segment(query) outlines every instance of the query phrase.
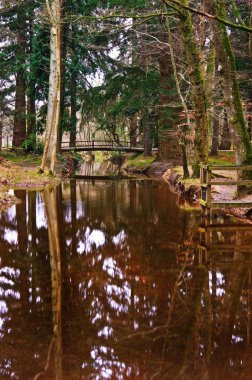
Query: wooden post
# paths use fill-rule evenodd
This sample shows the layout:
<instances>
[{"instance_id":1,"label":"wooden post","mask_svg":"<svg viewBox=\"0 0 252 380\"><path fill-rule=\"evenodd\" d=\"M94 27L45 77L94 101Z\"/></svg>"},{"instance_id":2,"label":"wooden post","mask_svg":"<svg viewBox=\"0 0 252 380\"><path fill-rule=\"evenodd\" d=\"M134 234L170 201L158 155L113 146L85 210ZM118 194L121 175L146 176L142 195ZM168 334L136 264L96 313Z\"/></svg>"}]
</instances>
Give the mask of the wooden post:
<instances>
[{"instance_id":1,"label":"wooden post","mask_svg":"<svg viewBox=\"0 0 252 380\"><path fill-rule=\"evenodd\" d=\"M94 140L92 140L92 148L94 148Z\"/></svg>"},{"instance_id":2,"label":"wooden post","mask_svg":"<svg viewBox=\"0 0 252 380\"><path fill-rule=\"evenodd\" d=\"M207 206L206 204L207 209L207 213L209 216L209 212L211 207L211 169L210 171L209 166L207 166L206 173L206 186L207 184L206 193L206 200Z\"/></svg>"}]
</instances>

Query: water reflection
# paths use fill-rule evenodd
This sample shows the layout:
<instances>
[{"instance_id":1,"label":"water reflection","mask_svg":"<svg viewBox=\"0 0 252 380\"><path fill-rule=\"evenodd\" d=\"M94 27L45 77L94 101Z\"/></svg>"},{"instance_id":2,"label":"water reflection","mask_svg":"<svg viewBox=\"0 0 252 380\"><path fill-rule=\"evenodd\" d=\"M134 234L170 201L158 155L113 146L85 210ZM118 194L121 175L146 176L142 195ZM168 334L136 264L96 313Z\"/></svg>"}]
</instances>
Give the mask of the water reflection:
<instances>
[{"instance_id":1,"label":"water reflection","mask_svg":"<svg viewBox=\"0 0 252 380\"><path fill-rule=\"evenodd\" d=\"M202 225L197 212L181 210L176 206L176 196L170 193L165 183L146 181L68 181L54 191L46 190L41 193L29 192L16 192L22 203L8 210L1 216L0 229L0 340L0 379L203 379L250 378L252 371L250 366L252 301L251 297L252 265L250 252L240 249L241 245L251 246L251 231L230 231L211 229L211 238L204 236L209 230L208 225ZM222 247L210 252L212 246L229 244L229 252Z\"/></svg>"},{"instance_id":2,"label":"water reflection","mask_svg":"<svg viewBox=\"0 0 252 380\"><path fill-rule=\"evenodd\" d=\"M115 164L108 160L104 160L100 162L95 160L92 156L90 158L85 160L83 164L80 167L77 173L77 176L84 176L88 177L93 176L110 176L121 175L121 169L122 163L120 163L120 165Z\"/></svg>"}]
</instances>

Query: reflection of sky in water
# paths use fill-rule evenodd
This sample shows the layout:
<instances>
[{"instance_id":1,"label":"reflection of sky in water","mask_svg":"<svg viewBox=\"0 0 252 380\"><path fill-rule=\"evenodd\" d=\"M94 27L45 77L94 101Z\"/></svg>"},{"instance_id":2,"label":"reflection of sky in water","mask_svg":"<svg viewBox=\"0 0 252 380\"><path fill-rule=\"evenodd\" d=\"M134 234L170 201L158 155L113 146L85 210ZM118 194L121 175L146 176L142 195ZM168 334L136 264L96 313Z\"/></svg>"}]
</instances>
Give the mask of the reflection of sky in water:
<instances>
[{"instance_id":1,"label":"reflection of sky in water","mask_svg":"<svg viewBox=\"0 0 252 380\"><path fill-rule=\"evenodd\" d=\"M47 223L45 211L45 207L44 202L43 204L41 197L36 203L36 225L38 229L42 227L47 227Z\"/></svg>"},{"instance_id":2,"label":"reflection of sky in water","mask_svg":"<svg viewBox=\"0 0 252 380\"><path fill-rule=\"evenodd\" d=\"M121 270L117 266L116 260L111 257L109 258L105 258L104 261L103 266L103 270L107 272L109 275L110 276L114 278L115 277L119 277L117 278L123 279L123 274Z\"/></svg>"},{"instance_id":3,"label":"reflection of sky in water","mask_svg":"<svg viewBox=\"0 0 252 380\"><path fill-rule=\"evenodd\" d=\"M6 213L8 217L8 221L14 223L16 220L16 206L14 205L9 208L8 209L6 212Z\"/></svg>"},{"instance_id":4,"label":"reflection of sky in water","mask_svg":"<svg viewBox=\"0 0 252 380\"><path fill-rule=\"evenodd\" d=\"M105 234L100 230L94 229L91 233L91 229L88 227L85 233L84 240L80 240L78 245L77 252L80 254L88 253L91 252L95 245L95 248L99 248L105 244L106 240Z\"/></svg>"},{"instance_id":5,"label":"reflection of sky in water","mask_svg":"<svg viewBox=\"0 0 252 380\"><path fill-rule=\"evenodd\" d=\"M17 245L18 243L18 236L17 231L13 230L11 230L8 228L7 227L4 231L4 240L6 240L9 244L13 244Z\"/></svg>"},{"instance_id":6,"label":"reflection of sky in water","mask_svg":"<svg viewBox=\"0 0 252 380\"><path fill-rule=\"evenodd\" d=\"M219 297L223 296L225 293L225 289L223 288L225 285L225 280L223 275L220 271L216 271L216 283L217 281L216 295ZM210 270L209 275L209 284L210 294L212 294L212 273Z\"/></svg>"},{"instance_id":7,"label":"reflection of sky in water","mask_svg":"<svg viewBox=\"0 0 252 380\"><path fill-rule=\"evenodd\" d=\"M20 298L20 292L18 291L13 290L13 288L15 284L14 280L18 279L20 275L20 271L16 269L9 267L4 267L0 269L0 296L1 298L19 300ZM9 318L4 316L8 314L8 309L6 301L2 300L0 300L0 329L3 330L3 326L5 321ZM0 333L0 336L3 337L3 333ZM9 287L6 289L7 285Z\"/></svg>"},{"instance_id":8,"label":"reflection of sky in water","mask_svg":"<svg viewBox=\"0 0 252 380\"><path fill-rule=\"evenodd\" d=\"M131 367L126 365L123 361L119 361L117 354L116 356L113 348L102 345L100 346L94 346L91 350L90 355L93 361L93 366L101 373L92 378L97 380L104 379L109 379L113 378L114 370L115 368L119 371L116 379L123 380L124 378L125 369L127 368L127 376L130 376L131 372ZM121 370L121 375L120 373Z\"/></svg>"},{"instance_id":9,"label":"reflection of sky in water","mask_svg":"<svg viewBox=\"0 0 252 380\"><path fill-rule=\"evenodd\" d=\"M124 242L126 238L126 235L123 229L119 234L112 238L113 243L116 245L122 245Z\"/></svg>"},{"instance_id":10,"label":"reflection of sky in water","mask_svg":"<svg viewBox=\"0 0 252 380\"><path fill-rule=\"evenodd\" d=\"M149 327L153 329L165 322L170 305L170 300L176 275L175 271L170 274L163 256L158 255L159 242L157 241L157 256L160 262L139 251L135 243L136 236L142 238L141 242L146 243L145 226L134 235L136 228L132 231L128 225L131 221L131 215L126 214L129 220L124 218L124 212L128 212L128 204L117 212L123 222L111 226L112 215L108 218L92 219L96 201L92 199L92 208L82 193L83 201L78 201L76 207L77 230L73 232L71 203L67 198L62 202L64 221L62 228L65 246L70 248L75 235L78 255L66 255L63 260L68 260L69 277L69 288L73 282L76 286L73 290L73 303L78 298L79 308L71 321L77 332L74 343L82 349L85 344L86 354L90 356L91 362L85 362L86 358L81 357L79 364L81 368L91 367L95 368L92 379L122 379L140 376L137 358L133 365L127 359L128 352L121 355L120 351L125 349L124 344L120 342L121 337L125 338L132 333L138 336ZM0 272L0 337L8 337L8 330L13 318L12 310L18 314L23 306L19 299L24 296L20 290L20 271L8 266L9 260L16 259L18 239L16 216L16 206L7 211L8 221L13 221L2 232L3 239L16 246L11 254L7 253L3 267ZM39 252L48 254L47 224L44 204L40 195L36 196L36 217L37 229L41 229L36 236L36 251L31 250L33 242L30 228L28 224L28 234L27 267L21 267L30 272L26 284L29 291L29 310L43 310L43 314L47 306L47 298L50 293L48 284L44 283L44 278L37 277L42 270L40 258L46 258ZM225 271L209 272L209 293L213 293L213 280L216 274L216 292L218 299L216 316L221 320L222 306L225 301L224 297L229 278ZM186 270L178 286L176 307L190 299L190 288L194 282L194 270ZM232 346L246 344L246 336L241 330L242 321L238 327L233 329ZM82 340L78 342L79 327L84 330L89 344ZM205 346L200 344L200 356L204 355ZM169 239L170 234L166 235L168 227L163 230L163 237ZM82 219L84 215L84 200L86 204L86 218ZM49 258L46 270L48 276L50 269ZM18 260L9 265L19 265ZM167 266L175 264L171 259ZM201 299L202 308L207 306ZM159 221L155 214L152 220ZM159 239L161 250L163 240ZM153 261L157 266L149 266ZM133 349L136 342L131 342ZM165 288L167 284L171 286L169 289ZM32 221L28 217L27 224ZM17 375L13 371L13 379ZM145 341L151 341L151 336ZM115 344L115 349L109 346ZM137 355L143 355L140 350ZM64 297L63 302L68 302ZM246 304L244 300L244 312ZM43 289L44 284L47 288Z\"/></svg>"}]
</instances>

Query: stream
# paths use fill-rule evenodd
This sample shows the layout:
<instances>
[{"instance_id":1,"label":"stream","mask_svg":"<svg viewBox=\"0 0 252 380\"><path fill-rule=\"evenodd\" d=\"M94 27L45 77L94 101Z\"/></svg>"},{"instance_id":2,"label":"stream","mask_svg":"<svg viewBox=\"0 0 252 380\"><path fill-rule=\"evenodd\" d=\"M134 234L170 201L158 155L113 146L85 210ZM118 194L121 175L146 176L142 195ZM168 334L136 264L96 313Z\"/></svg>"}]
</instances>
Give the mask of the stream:
<instances>
[{"instance_id":1,"label":"stream","mask_svg":"<svg viewBox=\"0 0 252 380\"><path fill-rule=\"evenodd\" d=\"M131 179L115 180L94 178L108 172L107 166L87 163L80 169L80 175L94 175L93 180L77 179L67 180L55 189L40 192L19 190L14 193L22 202L2 213L0 217L0 379L43 380L158 379L252 379L252 228L238 225L234 220L227 220L218 215L215 221L217 227L208 235L204 232L209 226L203 226L199 209L179 207L177 197L164 181ZM116 172L111 166L111 174ZM200 247L205 244L207 250Z\"/></svg>"}]
</instances>

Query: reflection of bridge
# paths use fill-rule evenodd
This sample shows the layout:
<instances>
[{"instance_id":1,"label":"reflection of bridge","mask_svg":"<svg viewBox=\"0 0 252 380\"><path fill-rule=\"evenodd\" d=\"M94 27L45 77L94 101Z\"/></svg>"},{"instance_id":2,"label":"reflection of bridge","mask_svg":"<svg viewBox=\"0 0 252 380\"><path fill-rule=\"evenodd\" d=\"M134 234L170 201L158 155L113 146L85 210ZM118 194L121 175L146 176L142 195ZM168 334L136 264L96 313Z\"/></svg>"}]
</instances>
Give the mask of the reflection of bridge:
<instances>
[{"instance_id":1,"label":"reflection of bridge","mask_svg":"<svg viewBox=\"0 0 252 380\"><path fill-rule=\"evenodd\" d=\"M62 142L62 143L61 147L62 151L69 151L73 150L78 151L113 151L136 152L140 152L138 153L144 152L144 149L141 143L137 143L137 146L133 146L130 142L124 141L117 142L110 140L98 141L94 140L88 141L78 141L77 139L75 146L69 146L69 141L65 142ZM154 148L153 150L158 150Z\"/></svg>"},{"instance_id":2,"label":"reflection of bridge","mask_svg":"<svg viewBox=\"0 0 252 380\"><path fill-rule=\"evenodd\" d=\"M252 253L252 224L208 224L208 221L205 221L198 229L200 239L198 248L199 256L199 263L208 263L210 259L212 254L215 255L219 254L223 255L226 253L231 261L237 252L244 254Z\"/></svg>"}]
</instances>

